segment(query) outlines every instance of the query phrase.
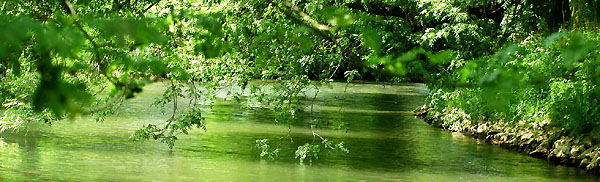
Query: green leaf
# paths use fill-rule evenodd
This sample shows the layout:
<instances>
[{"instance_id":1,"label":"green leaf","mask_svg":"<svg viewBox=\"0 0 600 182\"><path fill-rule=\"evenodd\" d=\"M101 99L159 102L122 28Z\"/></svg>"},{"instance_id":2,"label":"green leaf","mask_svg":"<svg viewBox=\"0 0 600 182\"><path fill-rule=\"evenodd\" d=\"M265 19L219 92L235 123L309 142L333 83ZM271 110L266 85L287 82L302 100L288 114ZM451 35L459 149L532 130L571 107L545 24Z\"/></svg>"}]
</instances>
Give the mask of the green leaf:
<instances>
[{"instance_id":1,"label":"green leaf","mask_svg":"<svg viewBox=\"0 0 600 182\"><path fill-rule=\"evenodd\" d=\"M362 31L361 37L363 45L364 46L367 48L369 48L375 52L381 52L382 42L382 38L376 32L371 30L366 29Z\"/></svg>"},{"instance_id":2,"label":"green leaf","mask_svg":"<svg viewBox=\"0 0 600 182\"><path fill-rule=\"evenodd\" d=\"M454 58L453 56L454 52L451 50L442 50L430 56L429 55L429 59L432 63L437 64L446 64L451 62Z\"/></svg>"},{"instance_id":3,"label":"green leaf","mask_svg":"<svg viewBox=\"0 0 600 182\"><path fill-rule=\"evenodd\" d=\"M571 37L570 41L567 43L567 47L564 48L561 55L563 59L565 65L569 67L572 67L573 63L578 62L586 56L595 45L592 44L579 35L574 35L576 36Z\"/></svg>"},{"instance_id":4,"label":"green leaf","mask_svg":"<svg viewBox=\"0 0 600 182\"><path fill-rule=\"evenodd\" d=\"M569 34L570 33L564 32L560 31L562 32L557 32L552 34L546 38L543 42L544 46L548 47L549 46L556 40L561 38Z\"/></svg>"}]
</instances>

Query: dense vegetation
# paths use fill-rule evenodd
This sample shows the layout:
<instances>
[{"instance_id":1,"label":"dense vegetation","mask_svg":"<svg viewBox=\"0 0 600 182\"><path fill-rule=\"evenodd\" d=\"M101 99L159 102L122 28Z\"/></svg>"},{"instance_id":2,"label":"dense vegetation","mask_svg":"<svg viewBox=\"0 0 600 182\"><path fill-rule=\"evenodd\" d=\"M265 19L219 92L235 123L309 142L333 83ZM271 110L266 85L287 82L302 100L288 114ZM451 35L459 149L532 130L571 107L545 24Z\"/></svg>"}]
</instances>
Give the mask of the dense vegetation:
<instances>
[{"instance_id":1,"label":"dense vegetation","mask_svg":"<svg viewBox=\"0 0 600 182\"><path fill-rule=\"evenodd\" d=\"M242 102L260 103L251 106L269 108L282 114L276 122L287 124L296 119L297 111L303 108L306 90L316 90L334 80L349 82L356 79L396 82L425 82L431 90L430 103L438 112L462 112L463 116L489 120L523 121L533 125L553 125L575 135L599 134L600 126L598 115L600 60L597 44L600 2L596 0L563 0L541 1L503 0L486 1L466 0L408 0L358 1L354 0L300 1L242 1L190 0L172 1L150 0L64 0L58 1L2 1L0 19L0 95L2 102L0 131L25 131L31 122L51 123L56 120L79 115L91 115L100 121L106 116L118 112L119 105L143 90L145 84L158 81L166 82L170 85L156 105L173 105L173 116L163 124L150 124L135 132L131 139L138 140L155 139L173 146L179 133L187 134L191 128L205 128L199 107L208 103L218 90L234 86L249 90L249 94L231 93ZM321 141L299 146L296 154L301 160L318 155L319 148L347 151L342 143L330 141L313 132ZM271 147L268 139L261 139L256 141L262 156L274 157L280 149ZM185 111L177 108L178 97L192 99ZM256 79L275 80L274 84L266 87L248 82ZM311 129L318 125L311 121Z\"/></svg>"}]
</instances>

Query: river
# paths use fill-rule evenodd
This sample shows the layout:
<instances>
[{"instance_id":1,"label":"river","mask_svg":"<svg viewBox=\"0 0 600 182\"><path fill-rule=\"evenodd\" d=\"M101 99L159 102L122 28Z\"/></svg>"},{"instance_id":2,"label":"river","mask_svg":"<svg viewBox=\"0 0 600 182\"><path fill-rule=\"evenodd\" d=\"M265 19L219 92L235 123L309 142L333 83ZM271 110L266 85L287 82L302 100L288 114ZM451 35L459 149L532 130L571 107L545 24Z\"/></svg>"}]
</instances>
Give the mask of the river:
<instances>
[{"instance_id":1,"label":"river","mask_svg":"<svg viewBox=\"0 0 600 182\"><path fill-rule=\"evenodd\" d=\"M171 150L164 144L152 141L140 143L130 141L129 136L144 124L164 122L170 115L170 108L150 107L155 97L161 96L165 88L160 82L144 87L144 92L123 104L119 116L111 116L101 123L96 123L92 118L82 117L57 122L50 126L40 126L25 134L0 133L0 181L461 181L598 181L598 177L572 167L556 166L545 160L532 158L455 133L432 127L411 115L409 112L423 104L427 91L422 84L407 84L383 87L379 84L350 84L344 97L344 83L333 83L333 89L322 88L314 106L314 117L322 121L343 121L348 124L342 130L320 129L319 134L336 141L344 141L349 153L331 153L311 162L300 163L294 156L295 148L313 139L311 131L305 122L296 123L291 127L294 143L284 142L278 158L272 160L260 157L254 143L256 139L268 138L273 139L288 135L287 125L274 123L275 114L263 109L240 109L240 105L231 98L221 98L216 100L213 107L208 107L202 111L207 123L207 132L197 129L187 135L182 135Z\"/></svg>"}]
</instances>

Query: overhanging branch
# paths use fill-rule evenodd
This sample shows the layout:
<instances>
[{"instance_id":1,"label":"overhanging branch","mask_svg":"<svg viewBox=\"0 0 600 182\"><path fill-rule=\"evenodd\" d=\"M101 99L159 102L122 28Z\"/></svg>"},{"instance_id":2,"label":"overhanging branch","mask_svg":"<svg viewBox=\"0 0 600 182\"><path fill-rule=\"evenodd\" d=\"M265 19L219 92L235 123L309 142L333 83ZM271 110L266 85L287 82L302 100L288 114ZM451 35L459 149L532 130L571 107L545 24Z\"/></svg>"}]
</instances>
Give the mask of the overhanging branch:
<instances>
[{"instance_id":1,"label":"overhanging branch","mask_svg":"<svg viewBox=\"0 0 600 182\"><path fill-rule=\"evenodd\" d=\"M75 11L73 6L71 2L68 0L64 0L63 3L66 9L70 14L72 16L76 16L76 11Z\"/></svg>"},{"instance_id":2,"label":"overhanging branch","mask_svg":"<svg viewBox=\"0 0 600 182\"><path fill-rule=\"evenodd\" d=\"M291 2L287 1L285 1L284 0L283 5L289 8L300 15L304 20L309 22L312 26L313 27L321 31L328 31L332 28L330 26L323 24L320 23L315 20L310 16L302 11L296 6L294 6Z\"/></svg>"},{"instance_id":3,"label":"overhanging branch","mask_svg":"<svg viewBox=\"0 0 600 182\"><path fill-rule=\"evenodd\" d=\"M92 114L107 109L112 106L120 100L124 95L127 91L128 89L128 85L130 84L125 84L125 85L122 91L116 96L111 99L103 105L99 107L89 110L84 113L88 114Z\"/></svg>"},{"instance_id":4,"label":"overhanging branch","mask_svg":"<svg viewBox=\"0 0 600 182\"><path fill-rule=\"evenodd\" d=\"M295 6L291 3L287 1L283 2L284 6L289 8L291 11L295 12L300 15L303 19L301 19L293 15L290 11L279 8L278 3L269 0L268 2L275 5L276 9L277 8L283 13L290 19L296 23L307 27L314 31L314 32L320 36L329 40L333 40L333 39L329 34L329 30L332 28L327 25L318 22Z\"/></svg>"}]
</instances>

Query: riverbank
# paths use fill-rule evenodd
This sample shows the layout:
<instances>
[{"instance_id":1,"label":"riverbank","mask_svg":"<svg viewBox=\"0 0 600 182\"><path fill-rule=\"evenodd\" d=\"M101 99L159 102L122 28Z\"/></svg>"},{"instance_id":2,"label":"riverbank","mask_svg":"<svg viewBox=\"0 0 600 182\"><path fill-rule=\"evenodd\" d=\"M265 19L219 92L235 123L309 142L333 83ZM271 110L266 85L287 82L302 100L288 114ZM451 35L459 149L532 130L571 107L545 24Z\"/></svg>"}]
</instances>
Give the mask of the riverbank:
<instances>
[{"instance_id":1,"label":"riverbank","mask_svg":"<svg viewBox=\"0 0 600 182\"><path fill-rule=\"evenodd\" d=\"M553 162L558 165L574 166L584 169L590 173L596 174L600 174L600 144L597 139L590 137L575 137L563 135L560 129L544 124L536 125L532 126L525 123L513 122L510 123L504 120L488 121L475 121L457 109L453 108L447 108L440 112L434 110L429 105L425 105L414 112L415 117L420 118L431 125L436 127L443 128L452 132L459 132L479 139L491 144L500 146L504 148L516 151L533 157L546 159Z\"/></svg>"}]
</instances>

